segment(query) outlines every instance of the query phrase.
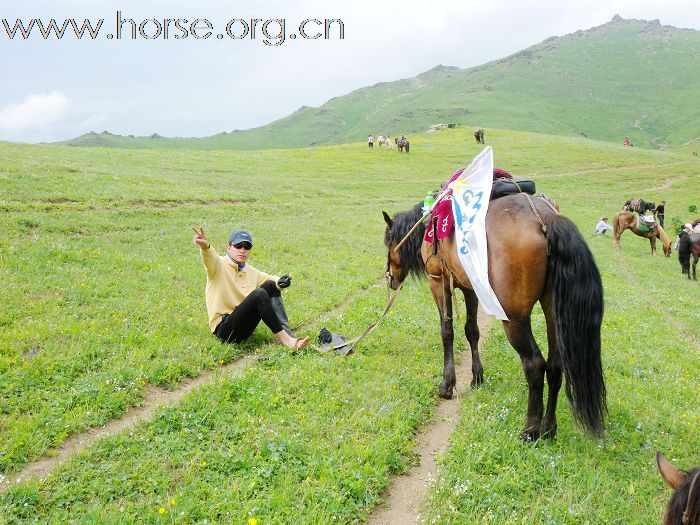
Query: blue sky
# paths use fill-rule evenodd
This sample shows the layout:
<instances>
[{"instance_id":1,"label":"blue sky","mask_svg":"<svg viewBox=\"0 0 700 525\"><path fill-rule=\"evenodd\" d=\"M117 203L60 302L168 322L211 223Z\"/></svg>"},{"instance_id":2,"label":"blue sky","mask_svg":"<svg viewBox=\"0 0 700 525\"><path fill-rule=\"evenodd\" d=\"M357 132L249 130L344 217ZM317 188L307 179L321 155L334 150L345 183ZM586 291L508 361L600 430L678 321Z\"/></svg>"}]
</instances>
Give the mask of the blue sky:
<instances>
[{"instance_id":1,"label":"blue sky","mask_svg":"<svg viewBox=\"0 0 700 525\"><path fill-rule=\"evenodd\" d=\"M663 24L700 30L700 11L691 0L583 0L573 3L550 0L527 2L511 0L434 0L427 2L304 0L297 2L250 0L244 2L201 0L197 2L174 0L141 1L63 0L21 2L5 0L0 8L0 17L12 26L19 17L27 26L32 18L64 20L105 19L98 38L77 40L70 29L62 39L43 39L35 29L29 39L10 39L0 23L0 68L3 80L0 92L0 140L35 142L62 140L90 131L140 135L201 136L262 125L287 115L304 105L317 107L329 99L367 85L411 77L440 64L466 68L500 58L552 37L607 23L617 13L624 18L659 19ZM338 39L338 24L331 26L330 40L299 38L299 23L308 20L342 19L345 39ZM137 25L148 19L143 28L147 37L108 39L107 34L115 35L117 11ZM210 38L194 39L190 25L195 19L205 19L213 26ZM239 38L245 34L244 19L249 29L246 37L234 39L225 34L226 23L233 20L229 33ZM278 18L285 21L285 41L280 43ZM209 31L204 20L194 30L201 37ZM317 34L315 21L304 25L308 36ZM176 18L188 32L187 38L174 38L185 34L174 26ZM280 45L265 45L262 24L267 20L268 42ZM251 38L251 19L257 18L255 39ZM169 27L167 40L162 28ZM131 30L127 21L123 33Z\"/></svg>"}]
</instances>

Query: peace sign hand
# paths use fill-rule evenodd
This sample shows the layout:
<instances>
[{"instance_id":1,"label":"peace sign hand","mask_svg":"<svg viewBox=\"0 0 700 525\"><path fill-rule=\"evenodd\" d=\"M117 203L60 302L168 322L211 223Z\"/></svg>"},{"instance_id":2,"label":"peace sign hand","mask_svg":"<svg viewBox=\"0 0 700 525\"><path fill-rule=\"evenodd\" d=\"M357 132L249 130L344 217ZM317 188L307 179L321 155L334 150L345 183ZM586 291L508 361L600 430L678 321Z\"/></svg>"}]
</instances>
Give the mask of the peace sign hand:
<instances>
[{"instance_id":1,"label":"peace sign hand","mask_svg":"<svg viewBox=\"0 0 700 525\"><path fill-rule=\"evenodd\" d=\"M209 249L210 245L203 228L192 227L192 229L196 234L193 239L194 244L195 244L202 249Z\"/></svg>"}]
</instances>

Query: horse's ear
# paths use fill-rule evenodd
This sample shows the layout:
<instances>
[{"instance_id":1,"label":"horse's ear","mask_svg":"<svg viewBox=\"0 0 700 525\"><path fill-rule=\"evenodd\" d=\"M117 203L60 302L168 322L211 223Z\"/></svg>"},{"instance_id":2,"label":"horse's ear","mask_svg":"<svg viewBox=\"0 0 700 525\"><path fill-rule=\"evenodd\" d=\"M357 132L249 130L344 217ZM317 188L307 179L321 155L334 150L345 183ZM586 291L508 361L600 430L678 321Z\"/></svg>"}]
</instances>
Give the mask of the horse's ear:
<instances>
[{"instance_id":1,"label":"horse's ear","mask_svg":"<svg viewBox=\"0 0 700 525\"><path fill-rule=\"evenodd\" d=\"M658 468L662 476L669 486L674 489L677 489L680 484L686 479L687 473L679 469L667 460L662 453L657 451L656 457Z\"/></svg>"},{"instance_id":2,"label":"horse's ear","mask_svg":"<svg viewBox=\"0 0 700 525\"><path fill-rule=\"evenodd\" d=\"M393 222L392 220L385 211L382 211L383 216L385 221L389 228L390 228L393 226Z\"/></svg>"}]
</instances>

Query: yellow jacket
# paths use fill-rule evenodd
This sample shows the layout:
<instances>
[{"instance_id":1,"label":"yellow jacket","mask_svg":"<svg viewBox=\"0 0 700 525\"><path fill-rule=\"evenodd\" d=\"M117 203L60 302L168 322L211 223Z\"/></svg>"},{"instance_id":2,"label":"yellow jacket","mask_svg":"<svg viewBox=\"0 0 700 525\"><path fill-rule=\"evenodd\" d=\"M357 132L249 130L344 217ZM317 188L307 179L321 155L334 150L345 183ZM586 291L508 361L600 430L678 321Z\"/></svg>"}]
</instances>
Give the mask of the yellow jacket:
<instances>
[{"instance_id":1,"label":"yellow jacket","mask_svg":"<svg viewBox=\"0 0 700 525\"><path fill-rule=\"evenodd\" d=\"M220 257L211 245L208 249L200 249L202 260L207 273L207 279L205 296L210 328L213 333L223 315L231 313L245 298L248 294L268 280L278 281L279 277L267 274L246 263L242 270L238 270L238 265L226 255Z\"/></svg>"}]
</instances>

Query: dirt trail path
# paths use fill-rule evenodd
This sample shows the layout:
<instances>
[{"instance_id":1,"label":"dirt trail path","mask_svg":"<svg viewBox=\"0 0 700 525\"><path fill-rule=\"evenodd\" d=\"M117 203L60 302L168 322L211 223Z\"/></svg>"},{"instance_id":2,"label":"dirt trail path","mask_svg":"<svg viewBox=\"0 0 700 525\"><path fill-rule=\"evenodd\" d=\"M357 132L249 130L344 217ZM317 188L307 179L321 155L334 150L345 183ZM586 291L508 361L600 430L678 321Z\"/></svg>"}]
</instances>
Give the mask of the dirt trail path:
<instances>
[{"instance_id":1,"label":"dirt trail path","mask_svg":"<svg viewBox=\"0 0 700 525\"><path fill-rule=\"evenodd\" d=\"M421 512L424 505L427 490L437 475L437 459L447 448L451 433L459 419L460 399L462 395L468 395L471 378L471 352L465 348L461 353L461 363L456 366L457 384L456 396L450 400L440 400L436 410L435 420L418 430L417 444L414 450L418 456L419 462L404 475L395 476L383 497L383 501L369 517L367 523L371 525L406 525L423 522ZM479 310L478 323L482 335L479 348L487 329L494 319ZM462 333L455 322L456 342Z\"/></svg>"},{"instance_id":2,"label":"dirt trail path","mask_svg":"<svg viewBox=\"0 0 700 525\"><path fill-rule=\"evenodd\" d=\"M170 391L154 386L149 387L141 405L129 410L119 418L108 422L105 426L91 428L79 434L75 434L60 446L51 450L49 454L26 465L19 473L9 476L0 483L0 494L15 484L33 478L45 478L50 472L93 443L100 437L114 435L126 429L132 428L140 422L150 419L159 406L170 405L176 403L192 390L225 373L239 370L248 366L254 361L254 356L247 355L214 371L208 372L193 379L183 380L176 390Z\"/></svg>"},{"instance_id":3,"label":"dirt trail path","mask_svg":"<svg viewBox=\"0 0 700 525\"><path fill-rule=\"evenodd\" d=\"M216 369L205 372L195 378L183 380L174 391L155 386L149 386L141 404L128 410L119 418L113 420L102 426L92 428L72 436L59 446L50 450L42 457L29 463L18 473L0 477L0 494L16 484L34 478L43 479L55 469L102 437L115 435L123 430L132 428L138 424L151 418L158 407L175 404L191 391L220 377L239 373L243 369L256 363L257 356L249 354ZM384 283L383 277L374 284L350 295L334 308L318 317L312 325L319 326L325 321L344 309L354 299L378 290ZM306 332L311 329L311 325L299 327L299 333ZM264 352L265 347L261 347L259 351Z\"/></svg>"}]
</instances>

